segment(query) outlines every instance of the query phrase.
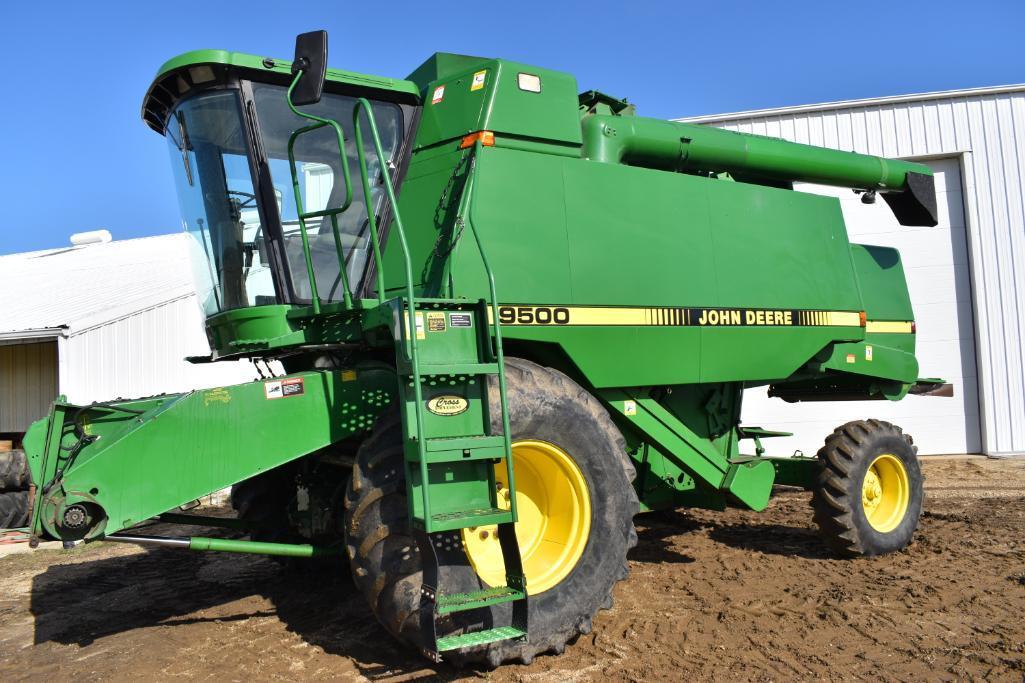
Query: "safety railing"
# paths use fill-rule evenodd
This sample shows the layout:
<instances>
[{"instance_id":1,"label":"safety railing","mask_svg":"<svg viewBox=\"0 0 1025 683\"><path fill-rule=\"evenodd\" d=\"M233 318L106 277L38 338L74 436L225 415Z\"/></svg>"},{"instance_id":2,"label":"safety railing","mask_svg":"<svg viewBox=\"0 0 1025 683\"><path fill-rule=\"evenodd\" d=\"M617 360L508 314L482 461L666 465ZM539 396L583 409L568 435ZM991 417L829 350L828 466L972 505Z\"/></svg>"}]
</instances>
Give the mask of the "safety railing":
<instances>
[{"instance_id":1,"label":"safety railing","mask_svg":"<svg viewBox=\"0 0 1025 683\"><path fill-rule=\"evenodd\" d=\"M345 133L337 121L298 110L292 102L292 93L305 72L299 71L287 91L287 103L293 114L315 122L296 130L289 136L288 149L290 169L298 216L304 257L310 284L312 309L315 315L321 312L321 305L306 223L309 218L330 217L338 259L344 305L352 309L352 296L347 277L345 251L338 228L337 218L351 206L353 194L348 162L345 153ZM415 411L417 447L423 480L426 485L426 454L424 442L424 430L423 401L416 332L415 295L410 254L401 216L371 103L365 98L357 98L353 111L352 120L362 188L367 208L367 219L376 274L378 302L383 304L386 298L383 262L375 207L371 201L372 190L360 121L361 113L365 116L374 150L378 160L386 197L391 209L392 222L400 245L403 259L406 292L405 313L407 318L403 334L403 343L408 345L416 407ZM294 154L295 141L299 136L328 126L334 131L339 150L345 193L345 198L341 207L308 212L304 208Z\"/></svg>"},{"instance_id":2,"label":"safety railing","mask_svg":"<svg viewBox=\"0 0 1025 683\"><path fill-rule=\"evenodd\" d=\"M306 223L309 218L330 218L338 258L344 305L352 309L352 296L347 277L345 251L338 227L338 217L352 205L353 191L345 150L345 133L337 121L300 111L292 103L292 93L303 73L298 72L287 92L288 105L294 114L315 122L296 130L289 136L288 153L304 257L310 284L312 306L314 314L320 313L321 305ZM428 471L424 433L423 397L416 329L416 302L410 252L389 169L371 103L365 98L357 98L352 114L353 132L363 194L368 207L367 220L375 268L378 300L382 305L386 298L383 262L376 211L371 202L372 188L360 120L364 116L379 165L386 198L391 208L391 219L402 255L405 280L405 302L400 304L400 316L406 316L402 334L403 346L408 348L415 402L416 437L425 520L430 518ZM305 212L294 154L295 141L299 136L326 127L333 129L338 144L345 192L345 197L341 207L309 212ZM485 270L488 282L494 343L493 354L497 362L501 413L509 490L515 491L503 354L495 279L471 214L475 195L474 166L482 148L479 139L474 146L467 185L460 202L458 217L466 216ZM516 499L510 496L510 511L516 520Z\"/></svg>"}]
</instances>

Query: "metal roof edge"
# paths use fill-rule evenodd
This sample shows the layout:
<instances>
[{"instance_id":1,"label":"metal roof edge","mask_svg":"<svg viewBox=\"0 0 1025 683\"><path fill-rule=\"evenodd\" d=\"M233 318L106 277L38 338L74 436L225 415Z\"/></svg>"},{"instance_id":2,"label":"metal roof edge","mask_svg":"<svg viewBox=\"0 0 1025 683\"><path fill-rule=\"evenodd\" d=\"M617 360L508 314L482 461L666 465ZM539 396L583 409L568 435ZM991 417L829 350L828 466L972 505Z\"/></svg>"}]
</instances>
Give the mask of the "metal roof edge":
<instances>
[{"instance_id":1,"label":"metal roof edge","mask_svg":"<svg viewBox=\"0 0 1025 683\"><path fill-rule=\"evenodd\" d=\"M191 289L179 289L177 294L164 298L159 301L140 307L123 306L116 309L117 313L109 316L97 315L88 318L84 318L85 322L80 326L75 327L74 329L68 328L66 336L70 338L78 336L99 328L166 306L184 299L197 296L196 292Z\"/></svg>"},{"instance_id":2,"label":"metal roof edge","mask_svg":"<svg viewBox=\"0 0 1025 683\"><path fill-rule=\"evenodd\" d=\"M0 341L15 341L39 339L47 339L56 338L64 335L66 331L66 327L54 327L50 328L38 328L22 330L0 332Z\"/></svg>"},{"instance_id":3,"label":"metal roof edge","mask_svg":"<svg viewBox=\"0 0 1025 683\"><path fill-rule=\"evenodd\" d=\"M670 120L691 123L702 123L721 122L790 114L808 113L820 111L865 107L899 103L959 97L969 97L1001 94L1011 92L1025 92L1025 83L1006 85L930 92L893 96L848 100L742 111L737 112L676 118Z\"/></svg>"}]
</instances>

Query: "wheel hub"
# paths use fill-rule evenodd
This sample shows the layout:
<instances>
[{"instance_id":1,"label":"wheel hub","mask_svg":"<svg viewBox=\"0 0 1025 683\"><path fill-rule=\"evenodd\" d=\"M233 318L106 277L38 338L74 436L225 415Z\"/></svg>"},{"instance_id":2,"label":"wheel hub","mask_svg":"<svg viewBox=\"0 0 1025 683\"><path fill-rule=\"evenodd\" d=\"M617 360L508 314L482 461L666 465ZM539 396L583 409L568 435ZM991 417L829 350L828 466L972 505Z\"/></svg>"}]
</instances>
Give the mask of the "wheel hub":
<instances>
[{"instance_id":1,"label":"wheel hub","mask_svg":"<svg viewBox=\"0 0 1025 683\"><path fill-rule=\"evenodd\" d=\"M555 445L540 441L526 440L512 443L518 514L516 531L529 593L538 594L555 586L568 576L581 556L589 537L591 513L589 489L581 471L567 453ZM495 526L464 528L462 535L465 551L471 564L484 582L492 586L505 585L506 579L500 544ZM495 466L498 506L509 509L510 492L504 480L505 466L503 461Z\"/></svg>"},{"instance_id":2,"label":"wheel hub","mask_svg":"<svg viewBox=\"0 0 1025 683\"><path fill-rule=\"evenodd\" d=\"M862 505L867 520L876 531L887 533L897 528L904 518L908 508L910 497L910 483L906 469L901 461L893 454L882 454L874 459L865 474L862 489Z\"/></svg>"}]
</instances>

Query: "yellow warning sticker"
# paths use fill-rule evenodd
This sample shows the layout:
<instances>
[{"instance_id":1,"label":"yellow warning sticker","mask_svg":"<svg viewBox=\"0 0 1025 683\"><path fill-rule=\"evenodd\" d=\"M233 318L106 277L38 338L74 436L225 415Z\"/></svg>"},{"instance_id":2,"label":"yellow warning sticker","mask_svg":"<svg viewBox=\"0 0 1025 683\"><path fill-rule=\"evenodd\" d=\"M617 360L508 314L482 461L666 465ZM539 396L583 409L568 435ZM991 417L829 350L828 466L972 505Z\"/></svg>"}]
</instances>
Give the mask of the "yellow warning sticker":
<instances>
[{"instance_id":1,"label":"yellow warning sticker","mask_svg":"<svg viewBox=\"0 0 1025 683\"><path fill-rule=\"evenodd\" d=\"M424 316L423 312L416 312L415 315L416 337L417 340L424 340L426 337ZM404 332L407 338L409 335L409 331L408 314L404 311L402 314L402 319Z\"/></svg>"},{"instance_id":2,"label":"yellow warning sticker","mask_svg":"<svg viewBox=\"0 0 1025 683\"><path fill-rule=\"evenodd\" d=\"M446 322L445 313L440 311L435 311L433 312L428 312L426 317L427 323L427 330L431 332L444 332L446 329Z\"/></svg>"},{"instance_id":3,"label":"yellow warning sticker","mask_svg":"<svg viewBox=\"0 0 1025 683\"><path fill-rule=\"evenodd\" d=\"M485 84L485 80L487 72L486 70L480 70L482 71L475 72L472 79L470 90L473 91L479 90L483 88Z\"/></svg>"}]
</instances>

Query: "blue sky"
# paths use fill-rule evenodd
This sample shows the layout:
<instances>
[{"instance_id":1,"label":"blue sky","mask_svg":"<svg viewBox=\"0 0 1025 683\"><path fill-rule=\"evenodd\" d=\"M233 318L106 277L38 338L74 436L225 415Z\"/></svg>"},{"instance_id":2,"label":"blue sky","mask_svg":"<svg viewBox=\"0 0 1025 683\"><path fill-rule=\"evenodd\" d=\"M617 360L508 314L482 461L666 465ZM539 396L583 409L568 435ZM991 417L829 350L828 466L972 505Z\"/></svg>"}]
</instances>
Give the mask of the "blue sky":
<instances>
[{"instance_id":1,"label":"blue sky","mask_svg":"<svg viewBox=\"0 0 1025 683\"><path fill-rule=\"evenodd\" d=\"M0 226L0 254L66 245L70 233L107 227L119 239L177 231L180 225L166 146L139 118L140 101L159 65L178 53L197 48L219 48L289 58L296 33L321 28L329 30L332 67L402 78L435 50L504 57L574 73L582 89L597 89L635 101L642 116L669 117L947 89L1025 82L1025 54L1021 41L1025 1L839 2L580 2L521 0L515 3L417 2L227 2L182 0L168 3L68 2L5 2L0 10L0 41L7 56L0 109L0 191L5 199Z\"/></svg>"}]
</instances>

